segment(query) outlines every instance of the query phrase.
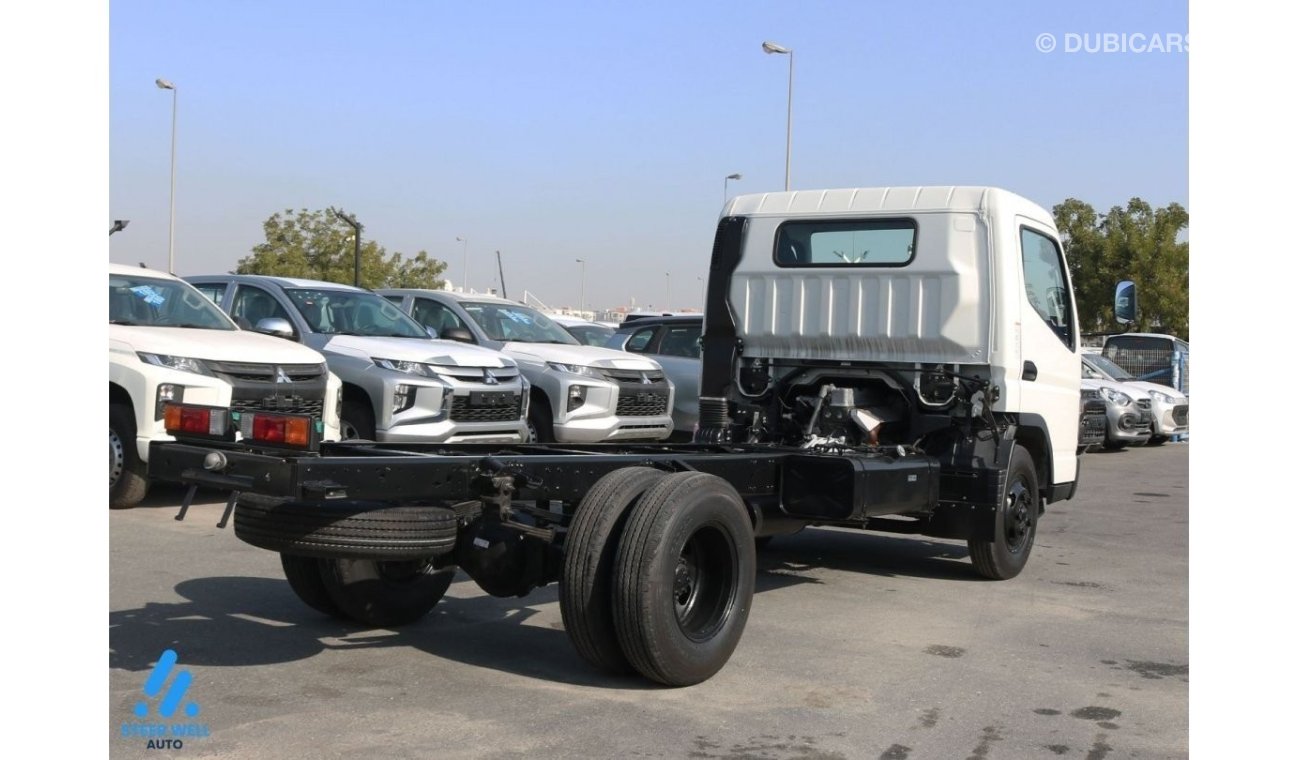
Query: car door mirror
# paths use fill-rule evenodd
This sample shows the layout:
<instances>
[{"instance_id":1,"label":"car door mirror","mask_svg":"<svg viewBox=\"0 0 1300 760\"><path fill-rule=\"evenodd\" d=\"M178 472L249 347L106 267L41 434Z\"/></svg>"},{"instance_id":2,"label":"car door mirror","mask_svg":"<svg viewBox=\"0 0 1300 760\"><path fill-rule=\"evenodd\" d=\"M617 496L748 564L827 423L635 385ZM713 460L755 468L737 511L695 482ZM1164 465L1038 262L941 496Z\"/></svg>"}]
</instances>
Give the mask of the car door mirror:
<instances>
[{"instance_id":1,"label":"car door mirror","mask_svg":"<svg viewBox=\"0 0 1300 760\"><path fill-rule=\"evenodd\" d=\"M1137 295L1135 282L1130 281L1122 281L1116 285L1114 304L1115 320L1121 324L1131 324L1136 321L1137 303Z\"/></svg>"},{"instance_id":2,"label":"car door mirror","mask_svg":"<svg viewBox=\"0 0 1300 760\"><path fill-rule=\"evenodd\" d=\"M425 326L425 330L429 337L434 339L438 339L439 335L438 331L433 328L429 326Z\"/></svg>"},{"instance_id":3,"label":"car door mirror","mask_svg":"<svg viewBox=\"0 0 1300 760\"><path fill-rule=\"evenodd\" d=\"M286 320L282 318L271 317L259 320L256 325L255 331L260 333L288 339L294 339L294 331L290 323Z\"/></svg>"},{"instance_id":4,"label":"car door mirror","mask_svg":"<svg viewBox=\"0 0 1300 760\"><path fill-rule=\"evenodd\" d=\"M441 339L467 343L475 343L474 337L470 331L463 327L451 327L443 331L440 335Z\"/></svg>"}]
</instances>

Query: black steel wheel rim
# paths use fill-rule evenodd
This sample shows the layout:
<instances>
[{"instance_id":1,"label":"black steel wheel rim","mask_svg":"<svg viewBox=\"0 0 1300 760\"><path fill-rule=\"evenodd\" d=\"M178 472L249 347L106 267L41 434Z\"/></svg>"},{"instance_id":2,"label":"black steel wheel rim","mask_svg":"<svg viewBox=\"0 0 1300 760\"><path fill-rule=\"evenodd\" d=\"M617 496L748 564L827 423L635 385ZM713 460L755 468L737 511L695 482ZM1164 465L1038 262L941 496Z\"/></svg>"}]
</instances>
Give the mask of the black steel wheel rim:
<instances>
[{"instance_id":1,"label":"black steel wheel rim","mask_svg":"<svg viewBox=\"0 0 1300 760\"><path fill-rule=\"evenodd\" d=\"M716 635L730 615L739 579L738 558L733 544L723 526L707 525L698 529L687 539L678 555L673 574L672 591L675 615L679 628L685 636L694 641L706 641Z\"/></svg>"},{"instance_id":2,"label":"black steel wheel rim","mask_svg":"<svg viewBox=\"0 0 1300 760\"><path fill-rule=\"evenodd\" d=\"M110 428L110 488L116 485L125 470L125 445L114 429Z\"/></svg>"},{"instance_id":3,"label":"black steel wheel rim","mask_svg":"<svg viewBox=\"0 0 1300 760\"><path fill-rule=\"evenodd\" d=\"M1034 504L1031 492L1024 478L1018 477L1008 488L1004 508L1004 537L1008 550L1013 554L1017 554L1024 550L1032 537Z\"/></svg>"}]
</instances>

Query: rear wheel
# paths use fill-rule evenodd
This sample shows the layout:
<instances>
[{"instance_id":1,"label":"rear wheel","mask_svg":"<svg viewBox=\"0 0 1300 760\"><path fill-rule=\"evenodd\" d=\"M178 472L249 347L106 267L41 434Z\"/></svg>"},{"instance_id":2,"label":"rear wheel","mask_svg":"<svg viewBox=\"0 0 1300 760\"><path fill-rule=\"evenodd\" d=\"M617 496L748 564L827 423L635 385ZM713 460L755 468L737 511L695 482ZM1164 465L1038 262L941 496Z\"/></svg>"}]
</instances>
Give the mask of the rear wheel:
<instances>
[{"instance_id":1,"label":"rear wheel","mask_svg":"<svg viewBox=\"0 0 1300 760\"><path fill-rule=\"evenodd\" d=\"M1025 448L1015 445L1007 473L1007 481L1002 501L995 518L993 541L968 540L970 555L977 572L984 577L997 580L1010 579L1019 574L1027 562L1033 546L1039 509L1039 500L1037 478L1032 458Z\"/></svg>"},{"instance_id":2,"label":"rear wheel","mask_svg":"<svg viewBox=\"0 0 1300 760\"><path fill-rule=\"evenodd\" d=\"M755 542L747 510L737 492L723 479L696 471L666 475L642 497L633 509L619 543L613 584L614 622L621 650L636 670L649 679L671 686L687 686L707 680L723 667L740 641L752 601L755 577Z\"/></svg>"},{"instance_id":3,"label":"rear wheel","mask_svg":"<svg viewBox=\"0 0 1300 760\"><path fill-rule=\"evenodd\" d=\"M134 507L142 501L148 491L147 467L139 458L136 441L136 432L133 413L129 406L119 403L110 404L110 508L117 509Z\"/></svg>"},{"instance_id":4,"label":"rear wheel","mask_svg":"<svg viewBox=\"0 0 1300 760\"><path fill-rule=\"evenodd\" d=\"M630 467L617 470L601 478L588 492L576 509L565 543L565 564L559 588L560 606L566 632L579 655L598 669L615 674L627 674L634 670L621 650L614 624L612 576L620 538L631 509L648 489L665 477L665 472L645 467Z\"/></svg>"},{"instance_id":5,"label":"rear wheel","mask_svg":"<svg viewBox=\"0 0 1300 760\"><path fill-rule=\"evenodd\" d=\"M428 560L388 561L346 559L320 560L320 577L330 598L342 613L354 621L373 627L391 627L413 623L426 615L444 595L453 580L455 568L434 569Z\"/></svg>"},{"instance_id":6,"label":"rear wheel","mask_svg":"<svg viewBox=\"0 0 1300 760\"><path fill-rule=\"evenodd\" d=\"M347 616L329 594L321 574L321 560L317 558L281 553L280 557L284 574L291 588L301 601L313 609L335 618L343 618Z\"/></svg>"}]
</instances>

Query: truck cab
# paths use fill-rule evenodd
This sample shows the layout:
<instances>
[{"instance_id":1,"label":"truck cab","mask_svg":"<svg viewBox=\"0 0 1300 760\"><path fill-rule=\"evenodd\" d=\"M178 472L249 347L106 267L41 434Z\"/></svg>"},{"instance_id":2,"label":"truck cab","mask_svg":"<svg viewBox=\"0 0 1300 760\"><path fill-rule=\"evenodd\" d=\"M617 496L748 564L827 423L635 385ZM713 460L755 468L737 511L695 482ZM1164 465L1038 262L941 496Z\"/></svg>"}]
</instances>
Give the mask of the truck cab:
<instances>
[{"instance_id":1,"label":"truck cab","mask_svg":"<svg viewBox=\"0 0 1300 760\"><path fill-rule=\"evenodd\" d=\"M754 194L735 197L723 210L712 256L706 306L698 440L776 443L824 452L880 445L925 454L940 465L938 511L954 511L976 497L963 474L1010 460L1011 444L1031 461L1034 477L1026 480L1034 510L1072 495L1078 476L1080 338L1075 303L1058 233L1049 212L1021 196L994 187L892 187ZM809 483L813 497L783 509L808 518L860 519L875 510L869 505L826 506L834 497Z\"/></svg>"}]
</instances>

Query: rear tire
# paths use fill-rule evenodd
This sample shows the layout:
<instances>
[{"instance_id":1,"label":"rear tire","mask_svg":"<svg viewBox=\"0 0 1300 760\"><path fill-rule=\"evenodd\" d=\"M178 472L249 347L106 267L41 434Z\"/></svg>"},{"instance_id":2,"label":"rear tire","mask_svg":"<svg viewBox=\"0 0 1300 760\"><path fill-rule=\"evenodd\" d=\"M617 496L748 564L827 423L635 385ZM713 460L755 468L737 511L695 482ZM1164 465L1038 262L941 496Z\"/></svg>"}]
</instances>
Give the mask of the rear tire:
<instances>
[{"instance_id":1,"label":"rear tire","mask_svg":"<svg viewBox=\"0 0 1300 760\"><path fill-rule=\"evenodd\" d=\"M636 670L649 679L671 686L687 686L707 680L723 667L740 641L752 601L755 580L756 554L752 525L741 497L725 480L702 472L682 472L665 476L643 496L633 509L618 546L613 592L615 627L623 653Z\"/></svg>"},{"instance_id":2,"label":"rear tire","mask_svg":"<svg viewBox=\"0 0 1300 760\"><path fill-rule=\"evenodd\" d=\"M1003 498L995 517L994 541L967 539L972 562L977 572L985 578L1000 580L1011 579L1021 572L1027 562L1033 546L1040 502L1036 473L1032 458L1026 449L1016 444L1011 457Z\"/></svg>"},{"instance_id":3,"label":"rear tire","mask_svg":"<svg viewBox=\"0 0 1300 760\"><path fill-rule=\"evenodd\" d=\"M371 627L384 628L410 624L424 617L443 597L454 577L455 567L434 569L428 560L388 561L336 559L320 561L320 576L331 599L348 618Z\"/></svg>"},{"instance_id":4,"label":"rear tire","mask_svg":"<svg viewBox=\"0 0 1300 760\"><path fill-rule=\"evenodd\" d=\"M113 403L110 408L110 509L122 509L134 507L143 500L148 491L147 466L139 458L136 440L136 429L132 409L125 404Z\"/></svg>"},{"instance_id":5,"label":"rear tire","mask_svg":"<svg viewBox=\"0 0 1300 760\"><path fill-rule=\"evenodd\" d=\"M629 467L614 471L598 480L577 507L565 543L564 569L559 587L560 608L566 631L578 654L597 669L611 674L626 675L634 670L622 651L615 628L612 591L615 560L624 526L632 508L646 491L665 477L665 472L645 467Z\"/></svg>"},{"instance_id":6,"label":"rear tire","mask_svg":"<svg viewBox=\"0 0 1300 760\"><path fill-rule=\"evenodd\" d=\"M336 618L346 618L347 616L329 594L322 577L321 559L282 553L280 555L283 572L291 588L301 601L309 607L326 615Z\"/></svg>"}]
</instances>

